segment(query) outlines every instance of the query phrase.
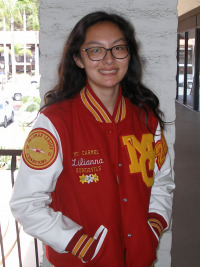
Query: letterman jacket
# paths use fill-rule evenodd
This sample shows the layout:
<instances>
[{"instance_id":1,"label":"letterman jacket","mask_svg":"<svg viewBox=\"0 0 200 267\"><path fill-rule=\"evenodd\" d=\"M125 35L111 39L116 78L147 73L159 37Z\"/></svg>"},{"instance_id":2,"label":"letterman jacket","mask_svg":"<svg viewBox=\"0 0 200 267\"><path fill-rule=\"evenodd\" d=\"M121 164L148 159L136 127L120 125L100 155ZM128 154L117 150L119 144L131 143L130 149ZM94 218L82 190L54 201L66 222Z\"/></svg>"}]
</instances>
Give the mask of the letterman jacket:
<instances>
[{"instance_id":1,"label":"letterman jacket","mask_svg":"<svg viewBox=\"0 0 200 267\"><path fill-rule=\"evenodd\" d=\"M160 129L157 119L149 111L148 124L150 131L147 129L143 112L122 95L120 90L113 115L111 116L89 86L84 88L74 99L65 100L47 107L38 118L24 145L21 163L10 204L14 216L23 226L25 232L39 239L46 244L46 255L49 261L54 265L62 267L70 266L121 267L148 267L155 261L159 235L155 228L161 232L169 227L172 207L172 192L174 185L171 175L170 161L164 136ZM104 234L97 254L89 263L85 263L64 250L77 231L83 228L86 234L92 237L101 224L104 230Z\"/></svg>"}]
</instances>

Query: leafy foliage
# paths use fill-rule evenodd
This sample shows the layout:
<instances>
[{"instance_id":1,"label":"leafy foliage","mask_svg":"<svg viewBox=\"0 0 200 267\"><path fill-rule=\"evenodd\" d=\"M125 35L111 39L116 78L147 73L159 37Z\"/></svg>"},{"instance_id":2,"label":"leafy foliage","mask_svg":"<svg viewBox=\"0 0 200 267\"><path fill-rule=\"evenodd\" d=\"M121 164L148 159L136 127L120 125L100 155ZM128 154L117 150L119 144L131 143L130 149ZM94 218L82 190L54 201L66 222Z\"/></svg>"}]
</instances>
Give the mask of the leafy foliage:
<instances>
[{"instance_id":1,"label":"leafy foliage","mask_svg":"<svg viewBox=\"0 0 200 267\"><path fill-rule=\"evenodd\" d=\"M34 0L0 0L0 30L3 30L3 22L1 21L5 20L6 30L11 30L11 26L13 25L15 30L23 30L24 28L24 19L28 20L27 21L27 30L39 30L38 9L39 6L38 1Z\"/></svg>"},{"instance_id":2,"label":"leafy foliage","mask_svg":"<svg viewBox=\"0 0 200 267\"><path fill-rule=\"evenodd\" d=\"M23 46L25 45L21 44L15 44L14 47L15 54L16 56L21 55L19 56L24 55L24 50ZM30 56L31 57L32 57L32 53L30 49L26 48L26 55Z\"/></svg>"},{"instance_id":3,"label":"leafy foliage","mask_svg":"<svg viewBox=\"0 0 200 267\"><path fill-rule=\"evenodd\" d=\"M23 97L22 101L24 105L24 109L26 112L30 112L37 111L40 109L40 104L41 100L40 97L34 97L36 96L31 97L29 96L25 96L27 97Z\"/></svg>"}]
</instances>

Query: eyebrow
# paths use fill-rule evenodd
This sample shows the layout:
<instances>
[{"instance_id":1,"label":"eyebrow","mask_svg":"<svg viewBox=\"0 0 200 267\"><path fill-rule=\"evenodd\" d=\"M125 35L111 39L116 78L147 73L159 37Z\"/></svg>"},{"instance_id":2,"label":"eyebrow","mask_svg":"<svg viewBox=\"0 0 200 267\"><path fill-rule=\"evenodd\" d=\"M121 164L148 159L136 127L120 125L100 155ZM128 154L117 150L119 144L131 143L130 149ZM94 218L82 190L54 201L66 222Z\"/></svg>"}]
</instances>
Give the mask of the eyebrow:
<instances>
[{"instance_id":1,"label":"eyebrow","mask_svg":"<svg viewBox=\"0 0 200 267\"><path fill-rule=\"evenodd\" d=\"M90 44L98 45L102 45L102 43L100 42L95 41L91 41L86 44L87 45L92 45ZM116 40L112 43L115 44L121 41L127 41L123 38L120 38Z\"/></svg>"},{"instance_id":2,"label":"eyebrow","mask_svg":"<svg viewBox=\"0 0 200 267\"><path fill-rule=\"evenodd\" d=\"M120 38L116 40L112 43L114 44L121 41L125 41L126 42L125 38Z\"/></svg>"}]
</instances>

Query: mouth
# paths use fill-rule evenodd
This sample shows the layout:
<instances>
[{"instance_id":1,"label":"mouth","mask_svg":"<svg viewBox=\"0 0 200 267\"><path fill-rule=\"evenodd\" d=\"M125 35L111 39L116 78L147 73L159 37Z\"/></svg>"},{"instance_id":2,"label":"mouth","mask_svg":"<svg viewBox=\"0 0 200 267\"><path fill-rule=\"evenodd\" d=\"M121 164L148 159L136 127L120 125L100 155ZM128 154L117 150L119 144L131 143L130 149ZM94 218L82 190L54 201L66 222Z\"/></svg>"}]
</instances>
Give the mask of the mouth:
<instances>
[{"instance_id":1,"label":"mouth","mask_svg":"<svg viewBox=\"0 0 200 267\"><path fill-rule=\"evenodd\" d=\"M115 69L111 70L99 70L100 73L105 74L114 74L118 71Z\"/></svg>"}]
</instances>

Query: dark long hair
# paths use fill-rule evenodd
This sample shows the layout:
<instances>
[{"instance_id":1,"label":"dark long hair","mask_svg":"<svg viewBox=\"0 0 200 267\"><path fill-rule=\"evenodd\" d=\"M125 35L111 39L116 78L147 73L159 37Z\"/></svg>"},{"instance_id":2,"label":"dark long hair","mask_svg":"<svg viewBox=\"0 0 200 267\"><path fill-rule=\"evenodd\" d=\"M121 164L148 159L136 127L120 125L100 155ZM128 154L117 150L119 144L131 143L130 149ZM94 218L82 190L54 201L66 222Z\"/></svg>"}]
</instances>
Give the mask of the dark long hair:
<instances>
[{"instance_id":1,"label":"dark long hair","mask_svg":"<svg viewBox=\"0 0 200 267\"><path fill-rule=\"evenodd\" d=\"M119 15L102 11L98 11L89 14L83 17L75 26L71 32L65 44L61 60L58 67L58 83L54 88L45 95L45 105L43 108L53 103L66 99L73 98L85 85L87 76L84 69L78 67L74 60L74 56L80 57L80 47L84 42L88 28L98 23L108 21L117 25L123 33L129 47L130 57L128 70L125 76L121 82L123 96L129 98L132 103L138 106L145 111L146 123L147 126L149 112L153 112L159 121L162 129L164 129L163 113L159 108L159 101L156 95L141 82L142 76L142 66L138 51L138 45L135 39L135 32L131 23L127 20Z\"/></svg>"}]
</instances>

